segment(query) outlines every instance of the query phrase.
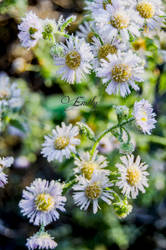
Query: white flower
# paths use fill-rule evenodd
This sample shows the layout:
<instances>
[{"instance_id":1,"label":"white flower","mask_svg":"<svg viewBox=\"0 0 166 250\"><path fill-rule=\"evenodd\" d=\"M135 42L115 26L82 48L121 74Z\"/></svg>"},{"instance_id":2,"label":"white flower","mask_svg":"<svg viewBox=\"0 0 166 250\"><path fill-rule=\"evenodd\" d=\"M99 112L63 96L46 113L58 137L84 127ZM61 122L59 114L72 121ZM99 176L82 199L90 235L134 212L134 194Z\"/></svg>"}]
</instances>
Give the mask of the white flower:
<instances>
[{"instance_id":1,"label":"white flower","mask_svg":"<svg viewBox=\"0 0 166 250\"><path fill-rule=\"evenodd\" d=\"M45 141L42 146L43 146L43 148L41 152L45 158L46 157L49 162L54 160L58 160L60 163L63 159L63 157L70 158L70 156L71 152L75 153L76 151L75 146L80 144L80 140L76 138L75 137L79 134L79 130L77 126L72 127L71 123L69 126L67 126L63 123L62 122L62 127L58 126L56 126L56 129L52 131L53 136L45 136Z\"/></svg>"},{"instance_id":2,"label":"white flower","mask_svg":"<svg viewBox=\"0 0 166 250\"><path fill-rule=\"evenodd\" d=\"M84 39L80 39L76 36L75 38L71 36L66 42L66 45L62 44L63 50L63 55L60 57L54 57L55 65L60 66L59 70L56 71L57 75L60 75L62 79L72 84L75 83L73 82L79 83L85 78L86 74L90 74L91 67L90 63L93 58L93 54L91 52L90 47L88 43L86 43Z\"/></svg>"},{"instance_id":3,"label":"white flower","mask_svg":"<svg viewBox=\"0 0 166 250\"><path fill-rule=\"evenodd\" d=\"M136 11L136 16L137 24L139 24L141 28L143 28L151 30L162 27L161 26L163 21L163 17L160 16L164 16L164 12L161 10L163 9L162 2L159 0L137 0L139 1L135 2L134 8Z\"/></svg>"},{"instance_id":4,"label":"white flower","mask_svg":"<svg viewBox=\"0 0 166 250\"><path fill-rule=\"evenodd\" d=\"M101 67L96 71L98 71L97 76L102 78L102 80L104 84L108 83L108 85L106 89L106 92L111 95L112 94L118 94L120 91L120 95L123 97L131 93L129 86L131 86L134 90L138 91L139 87L135 84L135 80L137 82L143 82L143 79L139 77L143 72L143 67L141 64L141 59L136 55L131 52L133 51L129 51L125 53L121 53L110 55L109 53L108 57L107 57L109 61L102 60Z\"/></svg>"},{"instance_id":5,"label":"white flower","mask_svg":"<svg viewBox=\"0 0 166 250\"><path fill-rule=\"evenodd\" d=\"M3 188L6 183L7 185L8 180L7 182L7 175L3 172L5 168L9 168L13 163L14 162L14 158L12 157L3 157L1 158L0 159L0 187L1 187Z\"/></svg>"},{"instance_id":6,"label":"white flower","mask_svg":"<svg viewBox=\"0 0 166 250\"><path fill-rule=\"evenodd\" d=\"M115 37L119 35L120 35L123 41L128 41L129 39L129 33L130 33L135 36L139 36L140 32L139 31L138 26L136 23L134 12L131 8L123 8L125 7L121 2L121 1L116 0L112 0L112 4L110 5L109 3L106 7L106 10L98 10L98 13L92 13L92 15L95 21L96 21L96 25L99 27L102 32L106 32L110 37Z\"/></svg>"},{"instance_id":7,"label":"white flower","mask_svg":"<svg viewBox=\"0 0 166 250\"><path fill-rule=\"evenodd\" d=\"M17 83L13 82L14 83L10 83L10 79L5 72L0 72L0 109L2 109L6 107L13 108L20 107L22 104L21 93L19 88L18 87Z\"/></svg>"},{"instance_id":8,"label":"white flower","mask_svg":"<svg viewBox=\"0 0 166 250\"><path fill-rule=\"evenodd\" d=\"M149 174L146 170L148 166L144 163L141 163L140 155L139 157L138 155L135 161L134 160L134 155L128 155L120 158L122 162L122 164L116 164L116 166L118 169L120 173L119 182L118 180L117 185L121 190L122 188L122 193L128 197L128 198L132 198L134 199L137 197L139 190L144 193L145 191L144 187L148 187L147 179L147 175L149 175Z\"/></svg>"},{"instance_id":9,"label":"white flower","mask_svg":"<svg viewBox=\"0 0 166 250\"><path fill-rule=\"evenodd\" d=\"M66 201L66 197L62 196L62 186L63 185L58 182L53 181L49 182L45 180L40 179L36 179L32 184L23 191L23 199L20 201L19 206L23 215L28 217L31 223L35 225L43 225L45 226L58 219L59 219L59 214L57 210L59 210L63 212L65 211L64 206L64 205Z\"/></svg>"},{"instance_id":10,"label":"white flower","mask_svg":"<svg viewBox=\"0 0 166 250\"><path fill-rule=\"evenodd\" d=\"M91 159L91 156L89 152L83 152L79 154L79 158L76 158L75 162L74 162L76 166L78 167L74 169L75 173L79 173L83 174L84 177L88 179L91 179L92 176L94 171L100 171L104 172L107 175L111 174L109 170L104 170L103 168L107 167L107 162L105 157L101 155L98 155L98 153L96 150ZM100 174L102 172L98 173Z\"/></svg>"},{"instance_id":11,"label":"white flower","mask_svg":"<svg viewBox=\"0 0 166 250\"><path fill-rule=\"evenodd\" d=\"M153 112L153 110L152 105L146 100L142 99L144 100L138 101L140 102L135 102L134 107L134 109L133 114L136 120L136 124L141 128L144 133L151 134L151 130L156 127L155 126L156 121L154 117L157 115Z\"/></svg>"},{"instance_id":12,"label":"white flower","mask_svg":"<svg viewBox=\"0 0 166 250\"><path fill-rule=\"evenodd\" d=\"M91 21L92 22L85 22L79 26L79 31L77 31L76 36L77 34L78 38L83 38L87 41L85 42L92 43L93 41L93 39L95 35L94 32L96 32L96 28L95 23Z\"/></svg>"},{"instance_id":13,"label":"white flower","mask_svg":"<svg viewBox=\"0 0 166 250\"><path fill-rule=\"evenodd\" d=\"M92 12L94 14L99 12L97 11L103 9L103 10L107 8L105 7L109 4L111 4L111 0L95 0L93 1L85 1L86 4L85 9Z\"/></svg>"},{"instance_id":14,"label":"white flower","mask_svg":"<svg viewBox=\"0 0 166 250\"><path fill-rule=\"evenodd\" d=\"M30 48L35 46L38 41L42 36L42 22L31 10L30 13L29 11L23 19L22 17L22 21L21 24L18 25L19 32L18 36L21 42L23 47Z\"/></svg>"},{"instance_id":15,"label":"white flower","mask_svg":"<svg viewBox=\"0 0 166 250\"><path fill-rule=\"evenodd\" d=\"M54 249L57 245L57 244L50 235L46 232L38 232L32 236L31 237L27 239L27 241L26 245L29 250L40 249Z\"/></svg>"},{"instance_id":16,"label":"white flower","mask_svg":"<svg viewBox=\"0 0 166 250\"><path fill-rule=\"evenodd\" d=\"M92 51L94 55L93 65L95 69L100 66L101 60L103 59L107 61L108 61L107 55L108 56L109 54L114 55L112 54L117 54L119 49L120 50L123 49L122 45L118 39L114 38L110 38L108 35L103 33L101 36L99 33L100 39L95 37L93 38L93 42L91 48L92 46ZM101 42L102 40L102 44Z\"/></svg>"},{"instance_id":17,"label":"white flower","mask_svg":"<svg viewBox=\"0 0 166 250\"><path fill-rule=\"evenodd\" d=\"M103 154L107 154L111 152L116 149L119 149L120 147L120 143L116 137L112 136L106 136L102 138L98 146L99 153L100 151Z\"/></svg>"},{"instance_id":18,"label":"white flower","mask_svg":"<svg viewBox=\"0 0 166 250\"><path fill-rule=\"evenodd\" d=\"M106 203L111 204L111 199L113 199L113 196L111 195L112 191L108 189L112 186L112 184L106 176L104 172L94 171L94 172L91 179L89 180L82 176L78 176L78 184L73 185L73 190L77 191L73 194L73 198L76 205L80 207L81 210L87 210L91 202L93 205L93 213L96 213L99 207L98 202L99 198L106 202Z\"/></svg>"}]
</instances>

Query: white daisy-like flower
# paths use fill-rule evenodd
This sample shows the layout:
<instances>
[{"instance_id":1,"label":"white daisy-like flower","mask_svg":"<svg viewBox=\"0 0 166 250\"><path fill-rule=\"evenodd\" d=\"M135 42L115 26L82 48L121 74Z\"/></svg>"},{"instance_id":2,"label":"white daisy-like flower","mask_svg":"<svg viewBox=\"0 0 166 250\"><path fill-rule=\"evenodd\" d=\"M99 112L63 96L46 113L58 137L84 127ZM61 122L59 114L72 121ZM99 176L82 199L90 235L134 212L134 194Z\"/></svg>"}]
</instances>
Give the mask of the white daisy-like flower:
<instances>
[{"instance_id":1,"label":"white daisy-like flower","mask_svg":"<svg viewBox=\"0 0 166 250\"><path fill-rule=\"evenodd\" d=\"M159 0L137 0L134 4L134 8L136 11L136 17L135 15L138 24L139 24L141 28L143 28L151 30L158 28L160 28L163 22L163 16L165 15L163 11L163 6L161 1Z\"/></svg>"},{"instance_id":2,"label":"white daisy-like flower","mask_svg":"<svg viewBox=\"0 0 166 250\"><path fill-rule=\"evenodd\" d=\"M100 208L98 203L98 199L101 199L110 205L111 203L112 198L113 200L112 192L109 188L113 187L111 182L110 182L108 178L103 171L94 171L94 172L91 179L89 180L82 176L78 176L78 184L73 185L73 190L76 192L73 194L73 198L76 205L80 207L81 210L87 210L91 202L93 205L93 213L95 214L98 210L98 208Z\"/></svg>"},{"instance_id":3,"label":"white daisy-like flower","mask_svg":"<svg viewBox=\"0 0 166 250\"><path fill-rule=\"evenodd\" d=\"M75 173L81 173L85 178L89 180L92 176L94 171L101 171L108 175L110 174L110 171L103 168L107 167L107 162L105 157L101 155L100 156L96 150L91 159L91 156L89 152L83 152L79 154L79 158L76 158L74 163L78 167L74 169Z\"/></svg>"},{"instance_id":4,"label":"white daisy-like flower","mask_svg":"<svg viewBox=\"0 0 166 250\"><path fill-rule=\"evenodd\" d=\"M23 191L23 199L20 201L19 206L23 215L28 217L31 223L35 225L43 225L45 226L58 219L59 219L59 213L57 210L64 212L65 210L64 206L66 201L66 197L62 196L63 186L58 182L56 182L52 180L51 182L44 180L40 179L36 179L32 184Z\"/></svg>"},{"instance_id":5,"label":"white daisy-like flower","mask_svg":"<svg viewBox=\"0 0 166 250\"><path fill-rule=\"evenodd\" d=\"M136 23L134 12L131 8L125 8L125 7L120 1L116 0L112 0L112 4L110 6L110 4L106 6L106 10L99 10L97 15L97 13L92 14L93 17L96 22L96 24L101 30L101 32L106 32L111 37L117 37L119 34L124 42L129 40L129 33L135 36L139 36L140 34L138 25Z\"/></svg>"},{"instance_id":6,"label":"white daisy-like flower","mask_svg":"<svg viewBox=\"0 0 166 250\"><path fill-rule=\"evenodd\" d=\"M95 37L96 27L95 23L92 21L90 22L85 22L79 26L79 31L77 31L76 36L77 34L78 38L82 38L86 40L87 43L91 43L93 42L93 38Z\"/></svg>"},{"instance_id":7,"label":"white daisy-like flower","mask_svg":"<svg viewBox=\"0 0 166 250\"><path fill-rule=\"evenodd\" d=\"M98 13L98 11L103 9L104 10L105 10L107 5L110 4L111 4L111 0L100 0L88 1L89 0L85 1L85 10L87 10L93 13L93 14Z\"/></svg>"},{"instance_id":8,"label":"white daisy-like flower","mask_svg":"<svg viewBox=\"0 0 166 250\"><path fill-rule=\"evenodd\" d=\"M66 45L62 44L63 52L62 51L63 56L59 57L54 56L55 65L60 66L56 73L64 80L72 84L74 84L74 82L79 83L84 79L86 75L90 73L91 68L90 62L91 62L93 58L93 54L91 53L91 49L89 44L84 41L86 40L71 36L66 42Z\"/></svg>"},{"instance_id":9,"label":"white daisy-like flower","mask_svg":"<svg viewBox=\"0 0 166 250\"><path fill-rule=\"evenodd\" d=\"M18 87L17 83L13 82L14 83L10 83L10 79L5 72L0 72L0 109L3 109L4 107L15 108L20 107L22 105L21 92L19 88Z\"/></svg>"},{"instance_id":10,"label":"white daisy-like flower","mask_svg":"<svg viewBox=\"0 0 166 250\"><path fill-rule=\"evenodd\" d=\"M109 61L103 60L102 59L101 67L97 69L97 76L102 78L102 80L104 84L108 83L108 85L106 89L106 92L111 95L112 94L116 94L121 93L119 94L123 97L131 93L129 86L131 86L135 91L139 91L139 87L134 83L137 82L143 82L143 79L140 77L144 71L143 69L144 69L142 65L141 66L142 60L138 56L131 51L129 51L125 53L121 53L110 55L110 53L107 57Z\"/></svg>"},{"instance_id":11,"label":"white daisy-like flower","mask_svg":"<svg viewBox=\"0 0 166 250\"><path fill-rule=\"evenodd\" d=\"M30 13L29 11L23 19L22 17L22 21L21 24L18 25L19 32L18 36L21 42L23 47L30 48L35 46L38 41L42 36L42 23L41 19L39 19L31 10Z\"/></svg>"},{"instance_id":12,"label":"white daisy-like flower","mask_svg":"<svg viewBox=\"0 0 166 250\"><path fill-rule=\"evenodd\" d=\"M106 10L107 6L112 5L112 2L114 5L114 1L110 0L100 0L88 1L89 0L85 1L85 10L87 10L93 13L92 14L92 15L99 14L97 13L101 10ZM133 0L129 0L124 2L123 0L118 0L118 2L124 7L128 7L132 5L130 4L134 1Z\"/></svg>"},{"instance_id":13,"label":"white daisy-like flower","mask_svg":"<svg viewBox=\"0 0 166 250\"><path fill-rule=\"evenodd\" d=\"M93 41L92 46L91 46L94 57L93 64L95 69L100 66L101 60L103 59L107 61L108 61L108 57L107 57L109 54L114 55L112 54L117 54L119 50L125 49L124 48L118 39L114 38L111 38L107 35L109 34L102 35L98 34L100 35L100 39L96 37L93 38Z\"/></svg>"},{"instance_id":14,"label":"white daisy-like flower","mask_svg":"<svg viewBox=\"0 0 166 250\"><path fill-rule=\"evenodd\" d=\"M131 154L131 155L124 156L120 158L122 163L120 164L116 164L116 166L118 169L121 176L117 178L119 178L119 180L116 185L121 189L122 189L122 193L128 197L129 198L133 198L134 200L137 196L139 191L143 192L144 193L145 192L145 188L143 187L148 187L147 178L147 177L149 174L146 170L148 166L144 163L141 163L140 155L139 157L138 155L135 161L134 160L134 155Z\"/></svg>"},{"instance_id":15,"label":"white daisy-like flower","mask_svg":"<svg viewBox=\"0 0 166 250\"><path fill-rule=\"evenodd\" d=\"M3 157L1 158L0 159L0 187L3 188L8 181L7 179L7 175L3 172L4 170L4 169L8 168L13 164L14 160L14 158L12 157Z\"/></svg>"},{"instance_id":16,"label":"white daisy-like flower","mask_svg":"<svg viewBox=\"0 0 166 250\"><path fill-rule=\"evenodd\" d=\"M146 100L142 99L144 100L138 101L140 102L135 102L134 107L134 109L133 114L136 120L136 124L140 127L143 132L144 133L151 134L151 130L156 127L155 126L156 121L155 118L156 114L153 111L152 105Z\"/></svg>"},{"instance_id":17,"label":"white daisy-like flower","mask_svg":"<svg viewBox=\"0 0 166 250\"><path fill-rule=\"evenodd\" d=\"M43 146L43 148L41 152L45 158L46 157L49 162L55 160L57 160L62 163L63 157L70 158L71 152L76 153L76 151L75 146L80 144L80 140L76 138L75 137L79 134L79 130L77 126L72 126L71 124L67 126L63 123L62 122L62 126L56 126L56 129L52 131L52 136L45 136L45 141L42 146Z\"/></svg>"},{"instance_id":18,"label":"white daisy-like flower","mask_svg":"<svg viewBox=\"0 0 166 250\"><path fill-rule=\"evenodd\" d=\"M56 248L57 244L51 236L46 232L38 232L32 236L31 237L27 239L27 241L26 245L29 250L40 249L52 249Z\"/></svg>"}]
</instances>

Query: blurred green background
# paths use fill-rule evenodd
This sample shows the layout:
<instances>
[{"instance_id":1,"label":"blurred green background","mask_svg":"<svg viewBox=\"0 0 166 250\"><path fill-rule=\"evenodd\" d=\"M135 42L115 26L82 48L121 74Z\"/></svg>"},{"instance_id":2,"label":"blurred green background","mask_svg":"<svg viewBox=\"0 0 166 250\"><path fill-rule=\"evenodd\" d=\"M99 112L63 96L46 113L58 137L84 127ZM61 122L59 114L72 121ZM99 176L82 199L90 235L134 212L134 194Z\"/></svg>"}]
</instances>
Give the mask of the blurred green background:
<instances>
[{"instance_id":1,"label":"blurred green background","mask_svg":"<svg viewBox=\"0 0 166 250\"><path fill-rule=\"evenodd\" d=\"M65 214L61 215L60 219L47 227L58 243L57 250L91 250L138 249L142 248L155 250L166 249L166 112L166 63L159 48L166 49L166 40L162 39L159 33L152 41L151 37L144 39L144 53L147 59L145 80L139 93L134 92L128 97L124 99L116 96L109 96L104 92L104 88L100 81L92 73L87 80L81 84L72 86L57 79L55 73L56 69L49 52L50 48L48 42L42 40L32 51L22 48L17 37L18 33L17 25L26 11L32 10L41 18L58 18L61 13L66 17L72 14L77 14L77 21L69 27L69 32L75 32L78 26L83 20L83 0L77 0L0 0L0 71L4 71L10 76L12 80L16 80L21 89L24 100L24 106L19 112L11 114L11 121L4 129L0 135L0 153L5 156L10 155L14 156L15 160L14 166L9 170L9 183L4 189L0 189L0 250L21 250L25 249L26 238L32 235L38 229L28 223L27 219L20 214L18 203L21 198L22 190L36 178L57 179L66 180L72 175L73 161L68 160L62 163L48 164L47 160L41 157L40 151L44 136L50 132L54 127L62 121L75 123L79 121L85 122L98 134L116 121L115 111L111 108L113 104L126 105L131 108L136 100L146 98L152 103L157 116L158 122L152 136L145 136L133 126L130 131L136 146L136 154L140 154L143 160L149 164L150 180L146 194L142 195L133 203L134 208L132 213L125 220L119 220L110 207L103 205L101 210L95 216L89 211L83 212L74 206L70 191L67 195L68 200ZM97 106L83 106L67 111L68 105L62 104L61 100L64 95L69 96L73 100L80 95L87 101L96 96ZM112 166L119 160L120 155L118 149L113 147L108 156ZM87 148L90 146L90 141L83 140L81 147Z\"/></svg>"}]
</instances>

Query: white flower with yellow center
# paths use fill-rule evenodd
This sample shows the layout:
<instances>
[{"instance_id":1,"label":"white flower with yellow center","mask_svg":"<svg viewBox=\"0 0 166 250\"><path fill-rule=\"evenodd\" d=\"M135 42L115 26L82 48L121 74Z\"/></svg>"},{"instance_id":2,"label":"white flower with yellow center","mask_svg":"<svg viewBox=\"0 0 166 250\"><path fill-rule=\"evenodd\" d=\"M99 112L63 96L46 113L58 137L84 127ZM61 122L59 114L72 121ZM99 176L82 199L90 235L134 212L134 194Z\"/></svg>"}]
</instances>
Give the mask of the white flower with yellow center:
<instances>
[{"instance_id":1,"label":"white flower with yellow center","mask_svg":"<svg viewBox=\"0 0 166 250\"><path fill-rule=\"evenodd\" d=\"M31 237L27 239L27 241L26 245L29 250L40 249L56 249L54 248L58 245L57 244L51 236L46 232L38 232L32 236Z\"/></svg>"},{"instance_id":2,"label":"white flower with yellow center","mask_svg":"<svg viewBox=\"0 0 166 250\"><path fill-rule=\"evenodd\" d=\"M138 56L131 51L129 51L125 53L120 53L112 55L108 55L108 61L104 60L102 60L101 65L101 67L97 69L97 76L101 78L102 78L103 84L108 84L106 91L109 94L119 94L123 97L131 93L129 86L131 86L134 90L138 91L139 87L134 83L137 82L143 82L143 80L141 76L144 71L142 64L141 66L142 61Z\"/></svg>"},{"instance_id":3,"label":"white flower with yellow center","mask_svg":"<svg viewBox=\"0 0 166 250\"><path fill-rule=\"evenodd\" d=\"M10 79L6 73L2 72L0 72L0 109L2 109L6 107L13 108L18 108L22 105L21 92L16 82L10 83Z\"/></svg>"},{"instance_id":4,"label":"white flower with yellow center","mask_svg":"<svg viewBox=\"0 0 166 250\"><path fill-rule=\"evenodd\" d=\"M76 205L80 207L81 210L87 210L90 204L92 203L93 207L93 213L95 214L100 207L99 207L98 200L100 199L104 201L108 204L110 205L111 203L112 198L113 200L112 191L109 189L112 187L112 183L110 182L108 178L103 171L94 171L91 179L89 180L82 176L78 176L78 184L73 185L73 190L76 192L73 194L73 198Z\"/></svg>"},{"instance_id":5,"label":"white flower with yellow center","mask_svg":"<svg viewBox=\"0 0 166 250\"><path fill-rule=\"evenodd\" d=\"M85 1L86 7L85 5L85 9L93 13L93 14L98 13L99 10L106 10L107 5L111 5L112 1L113 0L96 0L92 1Z\"/></svg>"},{"instance_id":6,"label":"white flower with yellow center","mask_svg":"<svg viewBox=\"0 0 166 250\"><path fill-rule=\"evenodd\" d=\"M8 168L13 164L14 160L14 158L12 157L4 157L0 158L0 187L3 188L6 183L7 185L8 179L7 181L7 176L3 171L7 168Z\"/></svg>"},{"instance_id":7,"label":"white flower with yellow center","mask_svg":"<svg viewBox=\"0 0 166 250\"><path fill-rule=\"evenodd\" d=\"M152 105L146 100L142 99L144 100L138 101L140 102L135 102L134 107L134 109L133 114L136 120L136 123L141 129L144 133L151 134L151 130L156 127L155 126L156 121L155 118L156 114L153 111Z\"/></svg>"},{"instance_id":8,"label":"white flower with yellow center","mask_svg":"<svg viewBox=\"0 0 166 250\"><path fill-rule=\"evenodd\" d=\"M77 31L76 36L77 34L78 38L82 38L86 40L85 41L88 43L92 43L93 42L93 38L95 37L96 28L95 23L91 21L92 22L85 22L79 26L79 31Z\"/></svg>"},{"instance_id":9,"label":"white flower with yellow center","mask_svg":"<svg viewBox=\"0 0 166 250\"><path fill-rule=\"evenodd\" d=\"M35 225L43 225L45 226L58 219L59 219L59 214L58 210L65 212L64 205L66 201L66 197L62 196L62 186L63 185L58 182L53 181L49 182L45 180L40 179L36 179L32 184L23 191L23 197L19 204L19 206L23 215L28 217L31 223Z\"/></svg>"},{"instance_id":10,"label":"white flower with yellow center","mask_svg":"<svg viewBox=\"0 0 166 250\"><path fill-rule=\"evenodd\" d=\"M98 153L96 150L91 159L91 156L89 152L84 152L80 153L79 158L76 158L75 163L76 166L77 164L77 168L74 169L74 170L76 174L78 173L83 175L86 179L90 180L92 176L94 171L101 171L108 175L110 174L110 171L103 168L107 167L107 162L105 157L101 155L98 155Z\"/></svg>"},{"instance_id":11,"label":"white flower with yellow center","mask_svg":"<svg viewBox=\"0 0 166 250\"><path fill-rule=\"evenodd\" d=\"M83 79L85 79L86 75L89 74L91 69L92 69L91 64L90 64L93 58L93 54L91 53L91 49L89 44L84 41L86 40L71 36L66 42L66 45L62 44L63 51L61 56L60 57L54 56L54 61L56 66L60 66L56 73L59 77L60 75L63 81L64 80L72 84L76 83L80 83Z\"/></svg>"},{"instance_id":12,"label":"white flower with yellow center","mask_svg":"<svg viewBox=\"0 0 166 250\"><path fill-rule=\"evenodd\" d=\"M138 20L138 24L139 24L141 28L143 28L151 30L158 28L160 28L163 22L164 11L163 13L162 8L163 10L162 2L159 0L138 0L135 5L134 8L136 11L137 17L136 15L136 20Z\"/></svg>"},{"instance_id":13,"label":"white flower with yellow center","mask_svg":"<svg viewBox=\"0 0 166 250\"><path fill-rule=\"evenodd\" d=\"M121 176L120 175L119 180L116 185L121 189L122 189L122 193L128 197L129 198L133 198L134 200L137 196L139 191L143 192L144 193L145 192L145 188L143 187L148 187L147 178L147 177L149 174L146 170L148 166L144 163L141 163L140 155L139 157L138 155L135 161L134 160L134 155L128 155L120 158L122 163L120 164L116 164L116 166L118 169Z\"/></svg>"},{"instance_id":14,"label":"white flower with yellow center","mask_svg":"<svg viewBox=\"0 0 166 250\"><path fill-rule=\"evenodd\" d=\"M21 42L23 47L30 48L35 46L38 41L42 36L42 22L31 10L30 13L29 11L23 19L22 17L22 21L21 24L18 25L19 32L18 36Z\"/></svg>"},{"instance_id":15,"label":"white flower with yellow center","mask_svg":"<svg viewBox=\"0 0 166 250\"><path fill-rule=\"evenodd\" d=\"M91 48L92 46L92 51L94 55L94 57L93 64L95 69L100 66L101 61L102 59L108 61L109 61L108 58L109 53L111 55L117 54L119 50L124 49L122 45L118 39L114 38L110 38L107 33L103 35L100 35L100 39L95 37L93 38L93 42ZM101 42L102 40L102 44Z\"/></svg>"},{"instance_id":16,"label":"white flower with yellow center","mask_svg":"<svg viewBox=\"0 0 166 250\"><path fill-rule=\"evenodd\" d=\"M45 141L42 146L43 147L41 152L44 157L46 157L49 162L55 160L57 160L62 163L63 157L70 158L71 152L76 153L76 151L75 146L80 144L80 140L75 137L79 134L79 130L77 126L72 126L71 124L67 126L63 123L62 122L62 126L56 126L56 129L52 131L52 136L45 136Z\"/></svg>"},{"instance_id":17,"label":"white flower with yellow center","mask_svg":"<svg viewBox=\"0 0 166 250\"><path fill-rule=\"evenodd\" d=\"M99 10L98 13L92 14L93 17L96 22L96 27L97 25L100 29L102 33L103 32L107 33L110 37L116 37L120 35L123 41L128 41L129 39L129 33L130 33L135 36L139 36L140 33L137 24L132 20L135 20L134 14L132 9L126 8L125 7L121 2L116 0L112 0L112 5L107 5L106 10Z\"/></svg>"}]
</instances>

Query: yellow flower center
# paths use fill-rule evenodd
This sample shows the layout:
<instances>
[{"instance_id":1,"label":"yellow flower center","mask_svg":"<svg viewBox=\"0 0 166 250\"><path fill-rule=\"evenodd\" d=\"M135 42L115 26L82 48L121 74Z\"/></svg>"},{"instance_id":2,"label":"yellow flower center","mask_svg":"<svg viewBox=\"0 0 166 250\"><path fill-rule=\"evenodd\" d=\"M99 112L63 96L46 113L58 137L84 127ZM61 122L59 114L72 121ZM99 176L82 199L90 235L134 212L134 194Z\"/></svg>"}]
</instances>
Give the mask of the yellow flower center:
<instances>
[{"instance_id":1,"label":"yellow flower center","mask_svg":"<svg viewBox=\"0 0 166 250\"><path fill-rule=\"evenodd\" d=\"M10 94L9 91L8 91L4 89L3 89L1 90L0 91L0 100L4 99L8 99Z\"/></svg>"},{"instance_id":2,"label":"yellow flower center","mask_svg":"<svg viewBox=\"0 0 166 250\"><path fill-rule=\"evenodd\" d=\"M138 167L132 166L128 168L127 171L127 180L130 185L133 186L137 185L140 181L141 177L141 173L139 169L137 168Z\"/></svg>"},{"instance_id":3,"label":"yellow flower center","mask_svg":"<svg viewBox=\"0 0 166 250\"><path fill-rule=\"evenodd\" d=\"M148 19L153 17L155 13L155 11L154 6L150 3L145 1L141 1L141 2L137 4L136 9L139 13L142 18Z\"/></svg>"},{"instance_id":4,"label":"yellow flower center","mask_svg":"<svg viewBox=\"0 0 166 250\"><path fill-rule=\"evenodd\" d=\"M144 50L146 49L146 44L145 39L141 38L138 39L132 43L132 45L135 51L136 50L137 51L141 49Z\"/></svg>"},{"instance_id":5,"label":"yellow flower center","mask_svg":"<svg viewBox=\"0 0 166 250\"><path fill-rule=\"evenodd\" d=\"M98 53L98 57L99 59L103 59L108 61L108 57L107 59L108 54L116 54L117 52L117 48L114 46L108 43L109 44L106 44L100 47Z\"/></svg>"},{"instance_id":6,"label":"yellow flower center","mask_svg":"<svg viewBox=\"0 0 166 250\"><path fill-rule=\"evenodd\" d=\"M86 39L88 43L92 43L93 42L94 32L90 31L92 32L89 32Z\"/></svg>"},{"instance_id":7,"label":"yellow flower center","mask_svg":"<svg viewBox=\"0 0 166 250\"><path fill-rule=\"evenodd\" d=\"M112 70L112 76L113 80L119 83L124 82L125 82L131 77L132 73L131 74L131 69L128 65L122 64L118 64L114 66Z\"/></svg>"},{"instance_id":8,"label":"yellow flower center","mask_svg":"<svg viewBox=\"0 0 166 250\"><path fill-rule=\"evenodd\" d=\"M141 112L142 118L141 116L141 121L146 122L147 122L148 118L147 115L148 114L144 111Z\"/></svg>"},{"instance_id":9,"label":"yellow flower center","mask_svg":"<svg viewBox=\"0 0 166 250\"><path fill-rule=\"evenodd\" d=\"M37 210L44 212L50 211L54 206L55 204L55 202L52 196L51 195L42 193L43 194L39 194L37 197L36 196L35 203Z\"/></svg>"},{"instance_id":10,"label":"yellow flower center","mask_svg":"<svg viewBox=\"0 0 166 250\"><path fill-rule=\"evenodd\" d=\"M81 168L83 175L84 173L85 178L90 179L91 179L94 169L98 168L97 167L97 164L96 164L92 162L85 162L82 167L82 170Z\"/></svg>"},{"instance_id":11,"label":"yellow flower center","mask_svg":"<svg viewBox=\"0 0 166 250\"><path fill-rule=\"evenodd\" d=\"M69 143L70 142L69 138L64 136L59 136L61 137L57 137L54 143L55 149L60 150L64 149Z\"/></svg>"},{"instance_id":12,"label":"yellow flower center","mask_svg":"<svg viewBox=\"0 0 166 250\"><path fill-rule=\"evenodd\" d=\"M116 15L112 17L110 22L111 24L114 28L122 30L123 29L127 28L129 24L129 20L128 16L125 16L127 15L121 13L117 13Z\"/></svg>"},{"instance_id":13,"label":"yellow flower center","mask_svg":"<svg viewBox=\"0 0 166 250\"><path fill-rule=\"evenodd\" d=\"M112 1L110 0L104 0L103 3L103 7L105 11L106 9L106 8L108 4L112 4Z\"/></svg>"},{"instance_id":14,"label":"yellow flower center","mask_svg":"<svg viewBox=\"0 0 166 250\"><path fill-rule=\"evenodd\" d=\"M101 188L98 183L94 182L94 183L88 186L85 191L87 197L91 199L96 199L100 197L101 193Z\"/></svg>"},{"instance_id":15,"label":"yellow flower center","mask_svg":"<svg viewBox=\"0 0 166 250\"><path fill-rule=\"evenodd\" d=\"M76 51L72 51L66 55L66 64L70 69L75 70L80 66L81 62L81 58L80 54Z\"/></svg>"}]
</instances>

